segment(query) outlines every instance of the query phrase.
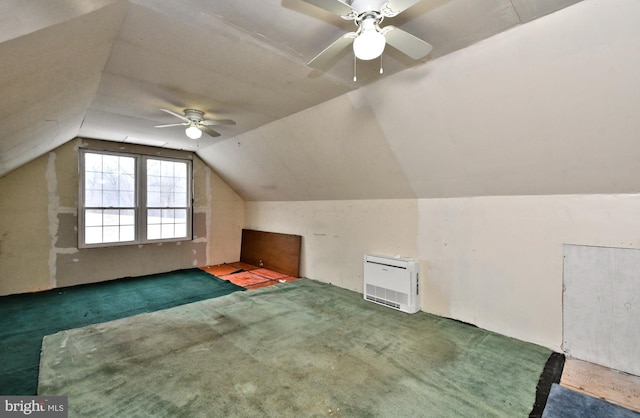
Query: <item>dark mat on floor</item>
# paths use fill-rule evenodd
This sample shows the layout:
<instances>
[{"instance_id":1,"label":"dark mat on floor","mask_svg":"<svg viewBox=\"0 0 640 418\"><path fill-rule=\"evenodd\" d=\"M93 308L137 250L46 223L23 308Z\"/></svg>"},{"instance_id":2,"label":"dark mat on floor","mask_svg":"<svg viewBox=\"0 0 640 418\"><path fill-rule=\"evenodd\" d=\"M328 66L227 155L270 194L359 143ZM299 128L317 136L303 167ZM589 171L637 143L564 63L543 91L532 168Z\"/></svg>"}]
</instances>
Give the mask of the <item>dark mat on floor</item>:
<instances>
[{"instance_id":1,"label":"dark mat on floor","mask_svg":"<svg viewBox=\"0 0 640 418\"><path fill-rule=\"evenodd\" d=\"M539 380L536 391L536 398L533 409L529 415L529 418L541 418L542 415L553 384L560 383L565 361L565 356L561 353L554 352L548 359Z\"/></svg>"},{"instance_id":2,"label":"dark mat on floor","mask_svg":"<svg viewBox=\"0 0 640 418\"><path fill-rule=\"evenodd\" d=\"M65 330L172 307L228 294L243 288L213 276L199 269L188 269L166 273L59 289L43 292L0 297L0 395L35 395L37 391L38 368L42 338L46 335Z\"/></svg>"},{"instance_id":3,"label":"dark mat on floor","mask_svg":"<svg viewBox=\"0 0 640 418\"><path fill-rule=\"evenodd\" d=\"M640 418L640 413L636 412L594 397L569 389L557 384L553 384L542 418Z\"/></svg>"}]
</instances>

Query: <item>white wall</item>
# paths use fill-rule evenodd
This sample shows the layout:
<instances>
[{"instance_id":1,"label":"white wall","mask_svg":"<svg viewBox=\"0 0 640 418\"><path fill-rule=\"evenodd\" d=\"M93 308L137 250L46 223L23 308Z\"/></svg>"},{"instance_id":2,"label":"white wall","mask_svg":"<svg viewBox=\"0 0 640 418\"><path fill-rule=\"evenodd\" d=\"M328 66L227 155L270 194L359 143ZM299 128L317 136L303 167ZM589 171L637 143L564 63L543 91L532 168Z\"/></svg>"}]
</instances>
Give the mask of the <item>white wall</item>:
<instances>
[{"instance_id":1,"label":"white wall","mask_svg":"<svg viewBox=\"0 0 640 418\"><path fill-rule=\"evenodd\" d=\"M640 248L640 195L593 195L589 196L530 196L400 200L327 201L301 202L246 202L246 223L248 228L303 235L301 275L357 291L362 293L362 256L367 253L408 256L419 260L422 267L421 290L421 306L424 311L465 321L499 333L539 344L560 351L562 342L563 243L632 248Z\"/></svg>"},{"instance_id":2,"label":"white wall","mask_svg":"<svg viewBox=\"0 0 640 418\"><path fill-rule=\"evenodd\" d=\"M559 350L562 343L562 311L563 243L632 248L640 248L640 216L640 195L593 195L589 196L536 196L492 197L420 200L419 255L424 262L423 309L444 316L456 318L504 334Z\"/></svg>"},{"instance_id":3,"label":"white wall","mask_svg":"<svg viewBox=\"0 0 640 418\"><path fill-rule=\"evenodd\" d=\"M302 235L301 276L330 283L362 293L363 287L362 271L364 255L369 253L417 257L417 243L418 205L416 200L356 200L350 201L272 202L245 202L246 228L275 232Z\"/></svg>"}]
</instances>

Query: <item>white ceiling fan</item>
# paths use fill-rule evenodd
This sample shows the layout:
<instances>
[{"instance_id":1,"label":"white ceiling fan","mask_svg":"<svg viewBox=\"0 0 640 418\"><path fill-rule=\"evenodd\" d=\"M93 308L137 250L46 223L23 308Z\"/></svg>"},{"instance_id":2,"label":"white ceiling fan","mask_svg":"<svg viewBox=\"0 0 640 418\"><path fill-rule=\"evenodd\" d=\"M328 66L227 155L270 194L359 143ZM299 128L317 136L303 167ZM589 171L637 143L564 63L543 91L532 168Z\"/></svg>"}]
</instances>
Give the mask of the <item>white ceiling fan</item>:
<instances>
[{"instance_id":1,"label":"white ceiling fan","mask_svg":"<svg viewBox=\"0 0 640 418\"><path fill-rule=\"evenodd\" d=\"M213 137L217 137L221 134L210 128L210 126L221 125L236 125L235 121L228 119L204 119L204 112L196 109L184 109L184 115L181 115L170 110L164 109L159 109L161 110L183 121L184 122L171 124L157 125L154 127L158 128L162 128L178 126L186 126L185 133L190 139L199 139L202 135L202 131Z\"/></svg>"},{"instance_id":2,"label":"white ceiling fan","mask_svg":"<svg viewBox=\"0 0 640 418\"><path fill-rule=\"evenodd\" d=\"M302 0L341 16L344 20L353 20L358 28L355 32L347 33L331 44L310 61L308 65L315 68L325 67L331 59L353 42L354 55L360 60L369 60L380 57L387 43L415 60L425 57L433 48L430 44L392 25L381 28L380 24L385 17L394 17L421 0L347 0L343 1L335 0Z\"/></svg>"}]
</instances>

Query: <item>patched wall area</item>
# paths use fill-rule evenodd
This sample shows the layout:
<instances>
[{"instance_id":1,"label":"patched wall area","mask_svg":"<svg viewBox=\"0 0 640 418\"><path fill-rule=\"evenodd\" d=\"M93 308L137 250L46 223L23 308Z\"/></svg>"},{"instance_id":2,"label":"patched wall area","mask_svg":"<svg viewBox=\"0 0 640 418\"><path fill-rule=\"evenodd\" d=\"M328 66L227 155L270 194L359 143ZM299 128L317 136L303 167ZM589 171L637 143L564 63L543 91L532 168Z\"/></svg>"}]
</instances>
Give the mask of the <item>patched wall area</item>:
<instances>
[{"instance_id":1,"label":"patched wall area","mask_svg":"<svg viewBox=\"0 0 640 418\"><path fill-rule=\"evenodd\" d=\"M0 295L47 289L50 285L48 258L50 244L48 226L48 195L45 177L48 157L45 155L11 172L0 180Z\"/></svg>"},{"instance_id":2,"label":"patched wall area","mask_svg":"<svg viewBox=\"0 0 640 418\"><path fill-rule=\"evenodd\" d=\"M239 258L241 232L244 216L244 202L207 166L198 157L193 156L194 197L193 226L193 240L185 241L98 248L78 248L78 205L79 187L78 150L81 145L101 146L105 149L171 156L177 152L170 150L161 150L125 144L75 139L0 179L0 187L3 197L0 207L0 295L29 292L203 266L215 262L234 261Z\"/></svg>"}]
</instances>

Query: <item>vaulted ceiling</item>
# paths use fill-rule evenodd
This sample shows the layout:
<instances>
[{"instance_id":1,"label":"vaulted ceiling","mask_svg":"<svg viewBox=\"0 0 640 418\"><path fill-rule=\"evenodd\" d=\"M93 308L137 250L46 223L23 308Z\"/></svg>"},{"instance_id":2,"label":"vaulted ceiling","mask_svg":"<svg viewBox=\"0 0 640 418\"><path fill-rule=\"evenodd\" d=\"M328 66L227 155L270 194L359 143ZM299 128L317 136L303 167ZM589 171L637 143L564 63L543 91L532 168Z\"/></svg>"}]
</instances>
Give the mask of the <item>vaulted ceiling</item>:
<instances>
[{"instance_id":1,"label":"vaulted ceiling","mask_svg":"<svg viewBox=\"0 0 640 418\"><path fill-rule=\"evenodd\" d=\"M0 3L0 177L76 137L145 144L194 151L245 200L310 200L400 198L430 198L484 195L638 193L640 151L636 138L639 131L640 75L640 4L634 0L605 3L594 0L423 0L383 24L394 25L434 45L431 54L416 62L388 46L380 60L357 61L357 79L354 83L353 55L348 47L325 68L313 69L306 64L320 51L353 27L353 23L301 0L181 0L5 0ZM178 121L160 108L181 113L186 108L202 109L207 117L235 119L236 125L215 126L222 136L188 140L182 127L158 129L153 126Z\"/></svg>"},{"instance_id":2,"label":"vaulted ceiling","mask_svg":"<svg viewBox=\"0 0 640 418\"><path fill-rule=\"evenodd\" d=\"M242 185L241 170L220 166L224 160L213 147L276 121L336 98L404 70L420 66L509 29L535 20L574 3L579 0L423 0L396 17L384 20L431 43L434 50L425 59L414 61L392 48L387 48L382 59L385 74L379 75L380 61L359 61L357 67L358 82L353 81L353 54L347 49L326 68L314 69L307 66L308 61L342 34L354 30L353 23L301 0L32 0L5 0L0 3L0 176L78 136L194 150L235 185L248 199L260 197ZM222 135L215 139L205 136L197 141L187 139L181 127L158 129L153 125L177 122L174 117L158 110L162 108L180 113L187 108L202 109L209 118L229 118L238 121L236 125L215 127ZM340 121L330 132L350 128ZM332 121L322 120L313 129L321 129ZM336 114L317 116L335 118Z\"/></svg>"}]
</instances>

